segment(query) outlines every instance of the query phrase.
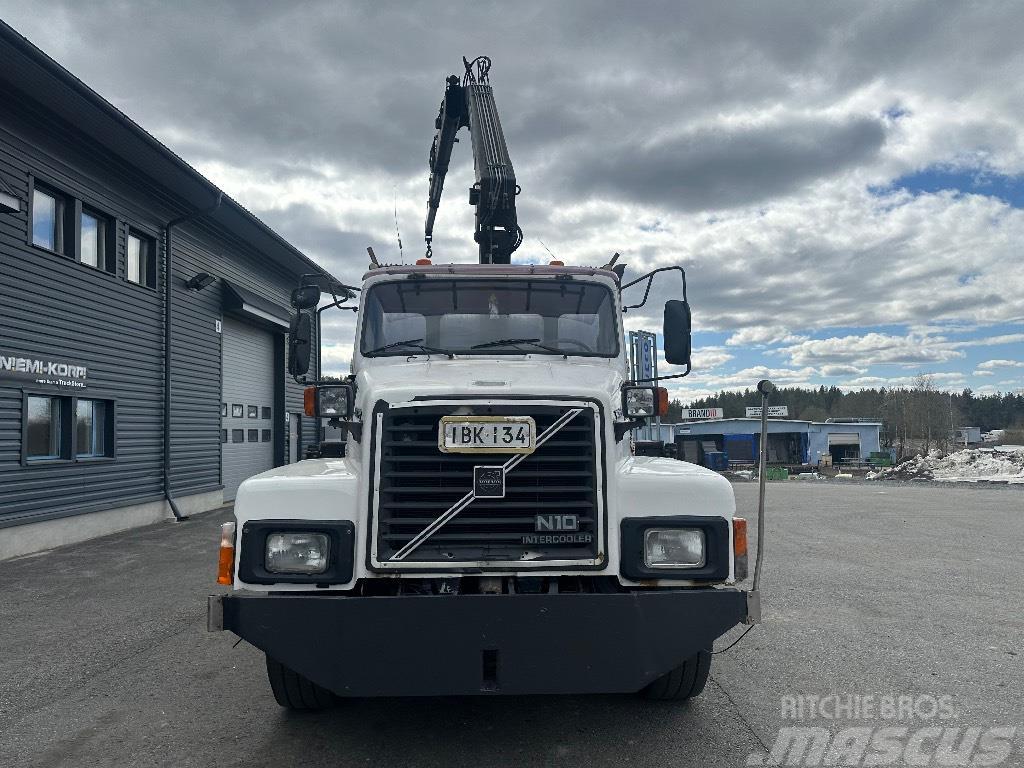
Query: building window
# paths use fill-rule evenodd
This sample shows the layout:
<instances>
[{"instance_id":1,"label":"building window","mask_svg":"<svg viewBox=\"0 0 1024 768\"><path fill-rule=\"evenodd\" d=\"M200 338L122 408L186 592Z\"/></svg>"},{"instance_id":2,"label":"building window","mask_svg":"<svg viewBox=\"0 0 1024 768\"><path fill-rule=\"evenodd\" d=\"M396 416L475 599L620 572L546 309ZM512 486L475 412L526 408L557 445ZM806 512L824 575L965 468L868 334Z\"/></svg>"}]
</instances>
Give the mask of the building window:
<instances>
[{"instance_id":1,"label":"building window","mask_svg":"<svg viewBox=\"0 0 1024 768\"><path fill-rule=\"evenodd\" d=\"M259 441L259 429L248 429L248 442L254 443Z\"/></svg>"},{"instance_id":2,"label":"building window","mask_svg":"<svg viewBox=\"0 0 1024 768\"><path fill-rule=\"evenodd\" d=\"M271 407L264 406L262 409L262 419L267 420L271 419L272 415L272 411Z\"/></svg>"},{"instance_id":3,"label":"building window","mask_svg":"<svg viewBox=\"0 0 1024 768\"><path fill-rule=\"evenodd\" d=\"M220 441L222 444L228 442L228 429L220 429L221 437Z\"/></svg>"},{"instance_id":4,"label":"building window","mask_svg":"<svg viewBox=\"0 0 1024 768\"><path fill-rule=\"evenodd\" d=\"M221 407L221 414L222 418L227 416L227 404L222 402Z\"/></svg>"},{"instance_id":5,"label":"building window","mask_svg":"<svg viewBox=\"0 0 1024 768\"><path fill-rule=\"evenodd\" d=\"M114 227L107 217L84 208L80 216L79 237L79 259L83 264L112 273L116 273L116 242L113 237Z\"/></svg>"},{"instance_id":6,"label":"building window","mask_svg":"<svg viewBox=\"0 0 1024 768\"><path fill-rule=\"evenodd\" d=\"M244 430L240 429L233 429L231 432L231 443L243 443L245 436Z\"/></svg>"},{"instance_id":7,"label":"building window","mask_svg":"<svg viewBox=\"0 0 1024 768\"><path fill-rule=\"evenodd\" d=\"M127 280L151 288L156 288L156 250L154 240L131 229L127 241Z\"/></svg>"},{"instance_id":8,"label":"building window","mask_svg":"<svg viewBox=\"0 0 1024 768\"><path fill-rule=\"evenodd\" d=\"M261 429L261 442L270 442L272 433L270 429Z\"/></svg>"},{"instance_id":9,"label":"building window","mask_svg":"<svg viewBox=\"0 0 1024 768\"><path fill-rule=\"evenodd\" d=\"M86 458L104 457L109 455L107 448L108 409L106 401L87 399L79 399L76 403L75 436L75 457Z\"/></svg>"},{"instance_id":10,"label":"building window","mask_svg":"<svg viewBox=\"0 0 1024 768\"><path fill-rule=\"evenodd\" d=\"M34 185L32 192L32 227L31 238L32 244L60 254L65 254L65 225L67 213L67 201L62 195Z\"/></svg>"},{"instance_id":11,"label":"building window","mask_svg":"<svg viewBox=\"0 0 1024 768\"><path fill-rule=\"evenodd\" d=\"M27 459L32 460L62 458L62 398L30 395L26 397L27 407L27 421L25 454Z\"/></svg>"},{"instance_id":12,"label":"building window","mask_svg":"<svg viewBox=\"0 0 1024 768\"><path fill-rule=\"evenodd\" d=\"M231 409L231 414L232 418L240 418L244 417L244 406L241 404L232 404Z\"/></svg>"},{"instance_id":13,"label":"building window","mask_svg":"<svg viewBox=\"0 0 1024 768\"><path fill-rule=\"evenodd\" d=\"M114 457L114 424L115 410L114 401L64 396L26 394L23 454L24 461L60 460L69 461Z\"/></svg>"},{"instance_id":14,"label":"building window","mask_svg":"<svg viewBox=\"0 0 1024 768\"><path fill-rule=\"evenodd\" d=\"M258 406L252 405L247 406L247 417L252 419L258 418Z\"/></svg>"}]
</instances>

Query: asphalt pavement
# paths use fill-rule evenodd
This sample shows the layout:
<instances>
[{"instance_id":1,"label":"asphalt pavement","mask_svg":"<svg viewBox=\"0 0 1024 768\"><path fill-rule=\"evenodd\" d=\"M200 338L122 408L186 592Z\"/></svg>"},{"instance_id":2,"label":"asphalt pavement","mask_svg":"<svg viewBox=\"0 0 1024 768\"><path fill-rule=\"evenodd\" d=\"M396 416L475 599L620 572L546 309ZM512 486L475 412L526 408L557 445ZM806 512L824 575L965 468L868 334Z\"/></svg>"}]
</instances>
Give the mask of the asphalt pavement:
<instances>
[{"instance_id":1,"label":"asphalt pavement","mask_svg":"<svg viewBox=\"0 0 1024 768\"><path fill-rule=\"evenodd\" d=\"M702 696L688 705L654 704L629 696L352 700L327 713L295 715L278 708L270 693L260 652L230 634L205 632L205 596L219 590L214 583L220 511L0 563L0 766L291 766L295 765L476 766L740 766L759 763L774 748L779 729L793 725L791 703L797 696L910 697L916 702L947 696L954 713L940 724L960 728L1015 727L1017 743L1004 765L1024 764L1024 557L1024 489L787 482L770 484L764 590L764 621L734 648L714 658L710 681ZM754 518L755 484L735 485L740 513ZM933 720L903 721L914 729ZM716 646L722 649L740 630L735 630Z\"/></svg>"}]
</instances>

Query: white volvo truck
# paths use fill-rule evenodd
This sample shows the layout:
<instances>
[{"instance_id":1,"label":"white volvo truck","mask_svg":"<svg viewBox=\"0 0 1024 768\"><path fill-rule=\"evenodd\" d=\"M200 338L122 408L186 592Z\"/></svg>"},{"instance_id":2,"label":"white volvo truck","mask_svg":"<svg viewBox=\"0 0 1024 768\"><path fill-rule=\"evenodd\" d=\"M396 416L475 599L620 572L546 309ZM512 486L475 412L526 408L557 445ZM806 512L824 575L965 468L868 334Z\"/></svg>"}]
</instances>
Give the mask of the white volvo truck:
<instances>
[{"instance_id":1,"label":"white volvo truck","mask_svg":"<svg viewBox=\"0 0 1024 768\"><path fill-rule=\"evenodd\" d=\"M221 547L222 579L232 590L210 598L210 627L230 630L265 652L272 689L279 703L295 709L321 708L338 696L493 694L643 691L653 698L683 699L700 693L708 676L712 641L738 623L756 618L738 584L747 574L746 525L737 518L731 484L716 473L687 462L632 455L629 431L665 402L664 389L626 379L619 275L604 269L556 266L426 265L371 269L362 286L351 378L309 388L307 414L338 422L346 431L344 457L303 460L250 478L241 485ZM681 300L666 303L664 337L667 361L685 365L689 350L688 306Z\"/></svg>"},{"instance_id":2,"label":"white volvo truck","mask_svg":"<svg viewBox=\"0 0 1024 768\"><path fill-rule=\"evenodd\" d=\"M466 79L449 78L431 157L431 207L427 223L428 240L455 129L470 126L476 152L479 264L382 266L374 260L359 289L330 287L337 305L360 293L351 375L341 382L316 382L306 390L306 413L344 429L344 450L337 457L308 459L251 477L237 491L233 521L223 526L218 581L230 589L208 599L209 629L229 630L265 653L271 688L279 704L294 709L318 709L341 697L432 695L639 692L656 699L682 700L700 694L708 677L713 641L740 622L758 621L757 593L737 586L747 575L746 523L737 517L731 484L716 473L682 461L633 455L630 431L667 407L667 393L654 382L628 379L623 323L624 295L632 286L647 301L656 274L667 272L683 277L678 297L665 303L663 336L666 361L690 371L690 312L682 269L666 267L624 285L622 264L591 267L512 265L509 256L522 239L514 214L515 179L505 153L486 143L502 133L480 123L496 119L485 74L468 62ZM306 284L295 291L289 367L299 377L309 368L310 310L320 302L320 287Z\"/></svg>"}]
</instances>

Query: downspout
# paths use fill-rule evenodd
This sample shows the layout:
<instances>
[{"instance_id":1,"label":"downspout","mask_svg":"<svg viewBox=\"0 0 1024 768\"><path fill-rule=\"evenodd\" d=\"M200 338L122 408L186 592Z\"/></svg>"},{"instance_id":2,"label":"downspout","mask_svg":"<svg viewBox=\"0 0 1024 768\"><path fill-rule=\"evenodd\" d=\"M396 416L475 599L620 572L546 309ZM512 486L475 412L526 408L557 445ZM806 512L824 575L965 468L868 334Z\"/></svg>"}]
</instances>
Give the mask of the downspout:
<instances>
[{"instance_id":1,"label":"downspout","mask_svg":"<svg viewBox=\"0 0 1024 768\"><path fill-rule=\"evenodd\" d=\"M171 491L171 361L172 327L172 229L178 225L210 215L220 207L224 192L218 191L216 202L207 209L197 211L172 219L164 225L163 251L164 271L164 351L163 371L164 375L163 390L163 482L164 495L176 521L188 520L187 516L182 514L178 508Z\"/></svg>"}]
</instances>

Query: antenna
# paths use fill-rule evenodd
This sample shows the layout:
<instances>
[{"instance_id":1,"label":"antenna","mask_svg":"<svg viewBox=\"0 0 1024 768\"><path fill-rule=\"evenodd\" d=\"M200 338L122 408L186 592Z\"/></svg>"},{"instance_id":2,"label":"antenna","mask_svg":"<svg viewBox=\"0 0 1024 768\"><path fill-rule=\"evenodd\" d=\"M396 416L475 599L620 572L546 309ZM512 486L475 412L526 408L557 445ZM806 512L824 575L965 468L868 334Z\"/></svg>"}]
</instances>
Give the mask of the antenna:
<instances>
[{"instance_id":1,"label":"antenna","mask_svg":"<svg viewBox=\"0 0 1024 768\"><path fill-rule=\"evenodd\" d=\"M396 236L400 253L401 262L404 264L404 254L402 240L400 234L397 213L397 185L393 187L394 194L394 217L396 232Z\"/></svg>"},{"instance_id":2,"label":"antenna","mask_svg":"<svg viewBox=\"0 0 1024 768\"><path fill-rule=\"evenodd\" d=\"M553 253L540 238L537 238L540 243L549 254L552 260L557 260L557 257Z\"/></svg>"}]
</instances>

